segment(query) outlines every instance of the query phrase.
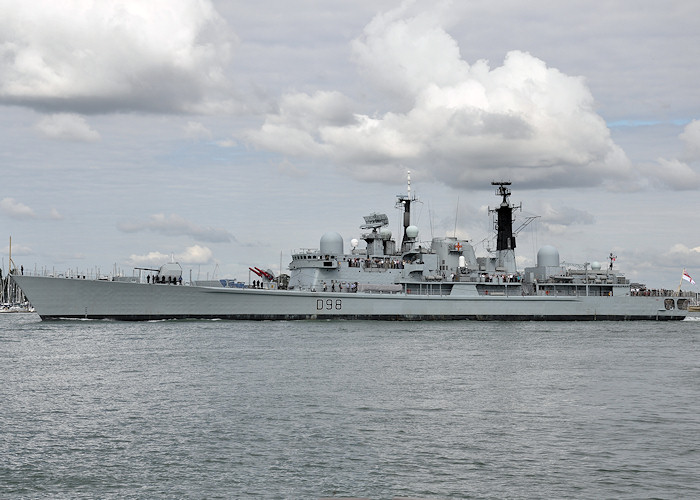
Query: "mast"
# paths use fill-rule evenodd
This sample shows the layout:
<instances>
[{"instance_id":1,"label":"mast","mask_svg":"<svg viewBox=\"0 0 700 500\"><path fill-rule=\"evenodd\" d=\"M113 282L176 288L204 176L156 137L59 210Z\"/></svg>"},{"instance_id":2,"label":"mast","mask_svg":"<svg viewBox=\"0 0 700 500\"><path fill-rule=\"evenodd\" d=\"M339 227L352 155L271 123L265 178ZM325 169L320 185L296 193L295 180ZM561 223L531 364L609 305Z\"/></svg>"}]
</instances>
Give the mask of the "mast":
<instances>
[{"instance_id":1,"label":"mast","mask_svg":"<svg viewBox=\"0 0 700 500\"><path fill-rule=\"evenodd\" d=\"M415 195L411 195L411 187L410 171L407 172L407 195L397 195L397 201L396 206L403 209L403 231L401 247L402 252L406 251L410 249L411 242L407 234L407 229L411 224L411 202L416 200Z\"/></svg>"},{"instance_id":2,"label":"mast","mask_svg":"<svg viewBox=\"0 0 700 500\"><path fill-rule=\"evenodd\" d=\"M516 242L513 230L513 213L514 209L520 209L521 205L517 206L511 205L508 198L511 194L509 187L512 183L508 181L494 181L490 184L497 187L495 195L502 197L502 200L498 208L489 209L489 213L496 213L496 222L495 227L497 235L496 238L496 249L498 262L498 266L508 273L516 273L514 248L516 248Z\"/></svg>"},{"instance_id":3,"label":"mast","mask_svg":"<svg viewBox=\"0 0 700 500\"><path fill-rule=\"evenodd\" d=\"M494 182L490 184L497 186L496 195L502 197L502 201L499 207L495 209L489 209L490 212L497 214L496 230L497 232L497 251L506 250L513 250L516 246L515 238L513 234L513 210L518 207L510 205L508 198L511 194L510 188L506 187L511 185L511 182Z\"/></svg>"}]
</instances>

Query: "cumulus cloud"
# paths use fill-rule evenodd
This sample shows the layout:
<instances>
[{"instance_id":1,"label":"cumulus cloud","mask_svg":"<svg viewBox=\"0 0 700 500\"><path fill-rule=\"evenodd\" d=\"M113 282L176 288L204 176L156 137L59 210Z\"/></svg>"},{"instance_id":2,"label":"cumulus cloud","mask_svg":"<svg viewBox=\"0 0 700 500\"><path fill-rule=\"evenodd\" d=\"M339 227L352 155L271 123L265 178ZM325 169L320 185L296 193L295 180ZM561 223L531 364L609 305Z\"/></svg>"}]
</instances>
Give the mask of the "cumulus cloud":
<instances>
[{"instance_id":1,"label":"cumulus cloud","mask_svg":"<svg viewBox=\"0 0 700 500\"><path fill-rule=\"evenodd\" d=\"M447 88L469 80L469 64L462 60L458 44L444 29L445 20L443 16L445 3L441 3L427 11L421 11L421 7L405 1L399 8L378 14L364 29L363 34L352 42L353 58L362 74L378 88L385 91L392 98L409 98L408 105L412 103L414 97L433 85Z\"/></svg>"},{"instance_id":2,"label":"cumulus cloud","mask_svg":"<svg viewBox=\"0 0 700 500\"><path fill-rule=\"evenodd\" d=\"M700 268L700 246L689 248L688 246L679 243L671 247L667 253L666 258L671 261L678 262L682 265L688 267Z\"/></svg>"},{"instance_id":3,"label":"cumulus cloud","mask_svg":"<svg viewBox=\"0 0 700 500\"><path fill-rule=\"evenodd\" d=\"M91 2L68 0L57 2L50 0L7 0L0 5L0 103L24 105L41 110L78 112L82 114L129 110L162 111L187 111L200 106L206 107L205 94L209 91L220 91L224 86L222 67L229 58L232 39L229 30L209 0L186 0L175 2L160 0L145 2L134 0Z\"/></svg>"},{"instance_id":4,"label":"cumulus cloud","mask_svg":"<svg viewBox=\"0 0 700 500\"><path fill-rule=\"evenodd\" d=\"M188 264L192 265L213 263L213 256L212 252L209 248L198 245L185 248L183 252L172 255L168 255L157 251L153 251L143 255L131 254L128 260L128 264L134 266L147 266L158 267L166 262L170 262L172 258L181 264Z\"/></svg>"},{"instance_id":5,"label":"cumulus cloud","mask_svg":"<svg viewBox=\"0 0 700 500\"><path fill-rule=\"evenodd\" d=\"M34 210L28 206L12 198L5 198L0 201L0 211L12 218L19 219L28 219L36 217Z\"/></svg>"},{"instance_id":6,"label":"cumulus cloud","mask_svg":"<svg viewBox=\"0 0 700 500\"><path fill-rule=\"evenodd\" d=\"M184 129L185 135L187 138L195 140L204 140L212 138L212 134L210 130L205 127L202 123L193 121L189 121Z\"/></svg>"},{"instance_id":7,"label":"cumulus cloud","mask_svg":"<svg viewBox=\"0 0 700 500\"><path fill-rule=\"evenodd\" d=\"M543 203L540 208L541 212L540 224L548 231L553 234L562 234L566 232L568 228L578 225L589 225L595 223L595 217L588 212L569 207L562 207L556 208L548 203Z\"/></svg>"},{"instance_id":8,"label":"cumulus cloud","mask_svg":"<svg viewBox=\"0 0 700 500\"><path fill-rule=\"evenodd\" d=\"M36 129L49 138L63 140L86 142L94 142L100 139L99 133L92 129L87 122L84 117L75 114L67 113L59 113L44 117L36 124Z\"/></svg>"},{"instance_id":9,"label":"cumulus cloud","mask_svg":"<svg viewBox=\"0 0 700 500\"><path fill-rule=\"evenodd\" d=\"M658 158L655 162L642 164L639 168L650 183L657 184L676 190L693 190L700 187L700 174L698 168L700 161L700 120L693 120L687 125L679 136L684 146L683 152L676 158Z\"/></svg>"},{"instance_id":10,"label":"cumulus cloud","mask_svg":"<svg viewBox=\"0 0 700 500\"><path fill-rule=\"evenodd\" d=\"M546 202L540 203L540 210L542 221L546 224L553 224L566 226L577 225L589 225L595 223L595 217L589 212L570 207L564 206L557 208Z\"/></svg>"},{"instance_id":11,"label":"cumulus cloud","mask_svg":"<svg viewBox=\"0 0 700 500\"><path fill-rule=\"evenodd\" d=\"M62 214L58 212L57 208L52 208L49 214L49 218L55 220L63 220L64 218Z\"/></svg>"},{"instance_id":12,"label":"cumulus cloud","mask_svg":"<svg viewBox=\"0 0 700 500\"><path fill-rule=\"evenodd\" d=\"M124 232L131 233L143 231L150 231L170 236L179 236L184 235L199 240L213 242L227 242L235 240L232 234L225 230L216 228L199 226L175 214L168 216L164 214L154 214L144 221L138 221L124 222L117 225L118 229Z\"/></svg>"},{"instance_id":13,"label":"cumulus cloud","mask_svg":"<svg viewBox=\"0 0 700 500\"><path fill-rule=\"evenodd\" d=\"M209 248L198 245L194 245L185 249L185 251L175 256L180 262L190 264L205 264L213 262L213 256L212 252Z\"/></svg>"},{"instance_id":14,"label":"cumulus cloud","mask_svg":"<svg viewBox=\"0 0 700 500\"><path fill-rule=\"evenodd\" d=\"M695 161L700 160L700 120L693 120L685 127L683 133L680 134L680 138L684 142L685 148L684 158L688 161Z\"/></svg>"},{"instance_id":15,"label":"cumulus cloud","mask_svg":"<svg viewBox=\"0 0 700 500\"><path fill-rule=\"evenodd\" d=\"M659 158L656 164L649 167L644 167L644 171L650 179L655 179L667 187L677 190L686 190L695 189L700 186L700 177L696 171L688 164L678 159L671 159Z\"/></svg>"},{"instance_id":16,"label":"cumulus cloud","mask_svg":"<svg viewBox=\"0 0 700 500\"><path fill-rule=\"evenodd\" d=\"M292 93L281 98L278 110L268 114L261 128L250 133L247 138L255 145L290 156L318 158L336 163L357 178L368 180L394 180L407 169L455 186L468 187L485 184L496 178L505 178L526 186L588 186L630 177L632 171L630 163L622 149L613 142L605 122L594 110L594 100L583 79L566 75L528 53L517 51L508 52L502 65L494 68L482 60L471 65L462 59L457 43L444 29L440 17L431 13L409 14L403 7L374 18L353 45L355 62L371 84L385 91L393 108L370 114L353 111L360 107L338 92Z\"/></svg>"},{"instance_id":17,"label":"cumulus cloud","mask_svg":"<svg viewBox=\"0 0 700 500\"><path fill-rule=\"evenodd\" d=\"M274 151L295 156L321 157L333 153L331 145L325 144L322 136L334 127L342 127L354 124L359 118L352 113L350 100L338 91L318 91L311 95L304 93L294 93L283 96L275 113L269 114L259 131L249 131L247 138L260 147Z\"/></svg>"},{"instance_id":18,"label":"cumulus cloud","mask_svg":"<svg viewBox=\"0 0 700 500\"><path fill-rule=\"evenodd\" d=\"M127 261L128 264L136 267L151 266L156 267L161 265L166 262L170 261L171 256L160 252L154 251L143 255L131 254Z\"/></svg>"}]
</instances>

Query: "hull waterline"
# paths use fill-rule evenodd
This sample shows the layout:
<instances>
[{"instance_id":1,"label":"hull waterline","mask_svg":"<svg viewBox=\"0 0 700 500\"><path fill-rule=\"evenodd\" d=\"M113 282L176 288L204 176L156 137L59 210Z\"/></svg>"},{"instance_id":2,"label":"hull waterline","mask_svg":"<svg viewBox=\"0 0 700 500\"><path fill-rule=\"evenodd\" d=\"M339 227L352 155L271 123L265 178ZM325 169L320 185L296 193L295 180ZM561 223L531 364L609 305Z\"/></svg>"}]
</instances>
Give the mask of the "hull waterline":
<instances>
[{"instance_id":1,"label":"hull waterline","mask_svg":"<svg viewBox=\"0 0 700 500\"><path fill-rule=\"evenodd\" d=\"M455 297L451 296L369 293L322 292L166 285L28 276L12 276L30 299L42 319L74 318L137 321L171 319L284 320L425 320L490 320L513 321L536 320L540 321L645 320L682 320L686 314L678 308L677 301L673 301L673 309L667 309L670 299L662 297L608 297L496 296Z\"/></svg>"}]
</instances>

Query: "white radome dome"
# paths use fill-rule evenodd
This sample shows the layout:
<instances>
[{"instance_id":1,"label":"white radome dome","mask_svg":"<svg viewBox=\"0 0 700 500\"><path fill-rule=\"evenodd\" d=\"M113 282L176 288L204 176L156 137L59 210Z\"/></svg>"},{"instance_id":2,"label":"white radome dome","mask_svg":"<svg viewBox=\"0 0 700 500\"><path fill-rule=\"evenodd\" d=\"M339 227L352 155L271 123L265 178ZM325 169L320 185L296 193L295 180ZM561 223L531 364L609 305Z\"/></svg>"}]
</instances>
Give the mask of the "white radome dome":
<instances>
[{"instance_id":1,"label":"white radome dome","mask_svg":"<svg viewBox=\"0 0 700 500\"><path fill-rule=\"evenodd\" d=\"M343 255L343 238L339 233L335 232L330 232L325 234L321 237L320 244L320 253L328 255Z\"/></svg>"},{"instance_id":2,"label":"white radome dome","mask_svg":"<svg viewBox=\"0 0 700 500\"><path fill-rule=\"evenodd\" d=\"M547 245L540 248L537 254L537 267L559 267L560 263L560 259L558 250L554 247L550 245Z\"/></svg>"}]
</instances>

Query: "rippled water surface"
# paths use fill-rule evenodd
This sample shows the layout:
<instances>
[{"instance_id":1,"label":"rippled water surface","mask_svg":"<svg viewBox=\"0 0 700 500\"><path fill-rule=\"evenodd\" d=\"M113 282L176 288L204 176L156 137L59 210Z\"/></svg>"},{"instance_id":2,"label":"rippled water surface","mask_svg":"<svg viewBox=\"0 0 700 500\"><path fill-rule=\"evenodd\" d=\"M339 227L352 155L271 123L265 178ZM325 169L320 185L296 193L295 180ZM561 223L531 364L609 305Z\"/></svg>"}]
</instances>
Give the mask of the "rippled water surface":
<instances>
[{"instance_id":1,"label":"rippled water surface","mask_svg":"<svg viewBox=\"0 0 700 500\"><path fill-rule=\"evenodd\" d=\"M133 323L98 321L42 322L33 314L0 314L0 496L10 498L314 498L335 497L396 498L700 498L700 321L607 323L345 322L274 322L176 321Z\"/></svg>"}]
</instances>

